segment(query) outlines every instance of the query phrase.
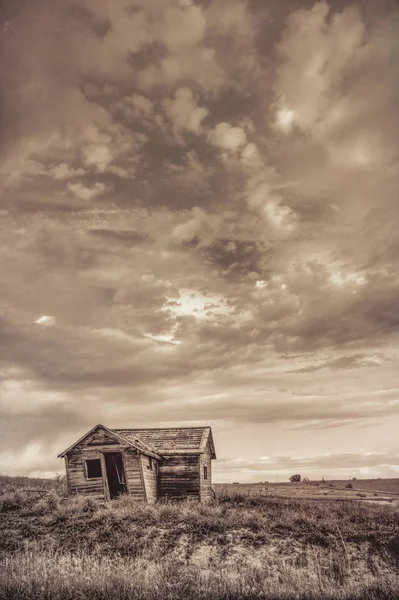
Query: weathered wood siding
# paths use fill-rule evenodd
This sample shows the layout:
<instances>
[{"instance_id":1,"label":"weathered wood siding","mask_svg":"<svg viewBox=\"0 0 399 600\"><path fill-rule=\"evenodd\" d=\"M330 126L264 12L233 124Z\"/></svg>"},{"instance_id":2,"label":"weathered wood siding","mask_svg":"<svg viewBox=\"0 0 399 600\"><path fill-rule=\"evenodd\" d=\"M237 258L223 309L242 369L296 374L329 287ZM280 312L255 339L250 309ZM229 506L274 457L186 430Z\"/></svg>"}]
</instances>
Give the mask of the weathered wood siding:
<instances>
[{"instance_id":1,"label":"weathered wood siding","mask_svg":"<svg viewBox=\"0 0 399 600\"><path fill-rule=\"evenodd\" d=\"M201 491L200 496L201 502L206 503L212 501L212 473L211 469L212 465L211 452L209 442L206 446L204 453L200 455L199 459L200 471L200 485ZM207 469L207 479L205 479L204 474L204 467L208 468Z\"/></svg>"},{"instance_id":2,"label":"weathered wood siding","mask_svg":"<svg viewBox=\"0 0 399 600\"><path fill-rule=\"evenodd\" d=\"M104 451L121 452L124 458L124 464L127 483L129 493L138 499L143 500L143 488L138 457L137 452L133 449L126 450L126 446L118 443L113 436L104 430L98 429L88 436L68 453L66 462L67 472L67 479L70 494L80 494L104 497L107 497L107 487L105 466L103 456ZM100 459L102 466L102 477L90 478L86 477L85 461L89 459Z\"/></svg>"},{"instance_id":3,"label":"weathered wood siding","mask_svg":"<svg viewBox=\"0 0 399 600\"><path fill-rule=\"evenodd\" d=\"M160 448L164 447L161 459L153 458L145 454L146 450L143 443L137 449L129 445L139 441L134 436L135 430L116 430L120 437L115 438L110 430L98 426L74 446L64 453L67 473L68 494L86 494L107 498L116 496L121 491L126 491L139 501L155 502L159 498L190 498L208 503L212 498L212 465L213 447L206 428L177 428L154 430L136 430L145 432L150 439L150 432L154 431L156 443ZM122 454L127 487L121 481L115 483L115 474L111 467L113 459L103 459L107 452L118 452ZM85 461L89 459L100 459L101 477L88 478ZM204 466L207 470L207 478L204 477ZM108 486L107 469L111 480ZM133 439L128 439L129 434Z\"/></svg>"},{"instance_id":4,"label":"weathered wood siding","mask_svg":"<svg viewBox=\"0 0 399 600\"><path fill-rule=\"evenodd\" d=\"M195 499L199 499L200 478L199 474L198 455L194 454L190 455L181 455L175 454L164 458L159 464L158 494L160 498L180 498L189 497Z\"/></svg>"},{"instance_id":5,"label":"weathered wood siding","mask_svg":"<svg viewBox=\"0 0 399 600\"><path fill-rule=\"evenodd\" d=\"M104 497L104 484L103 477L88 479L85 472L85 459L101 459L101 453L93 449L89 449L75 448L68 453L68 462L69 484L70 494L86 494Z\"/></svg>"},{"instance_id":6,"label":"weathered wood siding","mask_svg":"<svg viewBox=\"0 0 399 600\"><path fill-rule=\"evenodd\" d=\"M104 446L115 445L120 446L117 440L106 431L100 428L90 434L82 441L75 447L75 449L79 448L98 447L105 449Z\"/></svg>"},{"instance_id":7,"label":"weathered wood siding","mask_svg":"<svg viewBox=\"0 0 399 600\"><path fill-rule=\"evenodd\" d=\"M145 490L146 500L150 503L154 503L157 499L157 461L149 456L141 454L140 456L143 479Z\"/></svg>"},{"instance_id":8,"label":"weathered wood siding","mask_svg":"<svg viewBox=\"0 0 399 600\"><path fill-rule=\"evenodd\" d=\"M88 459L99 459L102 461L102 452L96 448L80 448L74 449L68 454L68 474L70 494L86 494L105 497L106 493L105 469L103 466L103 477L87 479L84 462ZM132 449L123 452L124 464L128 493L138 500L145 500L139 459L136 451ZM121 447L112 446L112 451L122 451Z\"/></svg>"},{"instance_id":9,"label":"weathered wood siding","mask_svg":"<svg viewBox=\"0 0 399 600\"><path fill-rule=\"evenodd\" d=\"M71 495L70 476L69 468L68 463L68 458L66 455L64 456L66 475L66 482L67 492L68 496Z\"/></svg>"},{"instance_id":10,"label":"weathered wood siding","mask_svg":"<svg viewBox=\"0 0 399 600\"><path fill-rule=\"evenodd\" d=\"M124 461L127 484L128 493L140 502L146 500L144 490L142 472L139 455L135 449L127 449L124 454Z\"/></svg>"},{"instance_id":11,"label":"weathered wood siding","mask_svg":"<svg viewBox=\"0 0 399 600\"><path fill-rule=\"evenodd\" d=\"M71 450L67 456L68 473L70 494L79 494L106 497L106 483L104 477L92 478L86 478L85 463L86 459L98 459L102 460L102 450L122 451L124 447L117 443L114 437L102 429L97 429L89 435Z\"/></svg>"}]
</instances>

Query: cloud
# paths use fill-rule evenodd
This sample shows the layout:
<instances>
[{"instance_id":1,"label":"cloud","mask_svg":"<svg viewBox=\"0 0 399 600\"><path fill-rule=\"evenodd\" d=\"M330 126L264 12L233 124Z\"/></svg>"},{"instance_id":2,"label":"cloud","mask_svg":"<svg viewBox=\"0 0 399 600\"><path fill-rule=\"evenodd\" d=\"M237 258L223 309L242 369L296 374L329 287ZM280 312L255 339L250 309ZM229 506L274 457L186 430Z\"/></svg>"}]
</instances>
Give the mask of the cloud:
<instances>
[{"instance_id":1,"label":"cloud","mask_svg":"<svg viewBox=\"0 0 399 600\"><path fill-rule=\"evenodd\" d=\"M127 96L116 103L115 108L121 111L125 118L135 120L149 118L153 116L154 108L154 103L145 96L136 93L131 96Z\"/></svg>"},{"instance_id":2,"label":"cloud","mask_svg":"<svg viewBox=\"0 0 399 600\"><path fill-rule=\"evenodd\" d=\"M173 338L173 336L169 335L164 335L166 336L160 335L144 334L145 336L157 342L165 343L174 345L178 345L182 342Z\"/></svg>"},{"instance_id":3,"label":"cloud","mask_svg":"<svg viewBox=\"0 0 399 600\"><path fill-rule=\"evenodd\" d=\"M75 35L76 50L82 58L80 66L82 70L117 80L126 76L135 77L141 90L147 90L160 85L172 85L190 76L195 67L197 78L204 87L218 85L223 79L223 75L214 58L214 50L203 43L207 24L203 9L196 4L182 4L172 0L168 0L161 6L157 0L136 3L135 10L131 10L130 4L125 0L117 0L110 9L105 2L97 3L92 0L85 0L84 6L90 11L97 22L110 24L104 35L100 36L94 31L89 32L77 31ZM146 61L144 56L152 54L153 61ZM134 65L134 58L137 57L139 65ZM131 61L135 68L136 74L132 68Z\"/></svg>"},{"instance_id":4,"label":"cloud","mask_svg":"<svg viewBox=\"0 0 399 600\"><path fill-rule=\"evenodd\" d=\"M356 393L331 395L311 395L279 394L279 398L275 399L266 393L256 392L247 393L246 403L242 403L239 397L230 393L228 399L216 400L212 399L210 403L203 401L195 405L194 412L196 420L205 420L207 414L212 414L212 419L217 422L224 419L238 424L251 423L255 424L282 423L297 429L317 428L325 431L331 428L351 426L370 420L374 420L389 415L396 419L399 412L399 403L398 390L387 390L380 394L374 394L370 400L369 395ZM182 415L179 409L171 407L171 418L174 414L178 420ZM226 386L225 391L233 389Z\"/></svg>"},{"instance_id":5,"label":"cloud","mask_svg":"<svg viewBox=\"0 0 399 600\"><path fill-rule=\"evenodd\" d=\"M76 438L92 425L91 418L111 424L211 423L223 456L236 455L250 462L255 455L320 457L340 446L343 454L387 453L398 424L397 363L399 260L397 197L399 166L397 139L398 74L396 64L397 12L394 6L363 6L344 0L339 7L322 1L296 10L291 3L158 1L84 0L78 11L72 0L50 6L49 0L7 4L9 26L3 34L0 165L0 336L2 413L12 433L4 443L21 469L48 471L43 455L59 452L57 437Z\"/></svg>"},{"instance_id":6,"label":"cloud","mask_svg":"<svg viewBox=\"0 0 399 600\"><path fill-rule=\"evenodd\" d=\"M319 120L324 119L336 100L337 91L344 82L344 78L353 71L362 55L365 32L365 28L360 11L355 7L348 7L341 13L332 13L326 0L314 4L313 8L295 11L289 16L283 37L277 49L283 61L278 72L277 87L282 106L279 116L282 125L294 121L304 129L312 129Z\"/></svg>"},{"instance_id":7,"label":"cloud","mask_svg":"<svg viewBox=\"0 0 399 600\"><path fill-rule=\"evenodd\" d=\"M173 100L166 99L162 102L166 114L172 123L173 129L176 134L183 130L197 134L201 133L202 126L202 122L209 112L206 108L198 106L193 93L190 89L186 88L180 88L176 91Z\"/></svg>"},{"instance_id":8,"label":"cloud","mask_svg":"<svg viewBox=\"0 0 399 600\"><path fill-rule=\"evenodd\" d=\"M3 163L3 185L16 186L28 177L50 174L61 181L82 173L82 167L103 173L124 167L130 174L134 174L138 158L138 151L147 138L141 134L133 134L114 121L109 112L98 104L88 102L81 92L75 87L66 87L63 99L52 108L42 128L37 127L34 134L16 140ZM49 161L54 162L55 157L61 159L61 166L68 161L81 161L82 166L74 168L70 165L68 170L64 167L52 167L47 172L46 165ZM115 160L119 160L119 165L114 165Z\"/></svg>"},{"instance_id":9,"label":"cloud","mask_svg":"<svg viewBox=\"0 0 399 600\"><path fill-rule=\"evenodd\" d=\"M204 211L199 208L195 208L190 213L186 213L188 218L186 218L176 226L172 232L172 238L180 243L184 242L188 242L192 240L197 237L201 230L206 219L206 215Z\"/></svg>"},{"instance_id":10,"label":"cloud","mask_svg":"<svg viewBox=\"0 0 399 600\"><path fill-rule=\"evenodd\" d=\"M92 187L86 186L79 182L74 183L70 182L67 187L70 192L78 198L85 201L89 201L99 196L103 195L107 192L109 188L104 184L96 182Z\"/></svg>"},{"instance_id":11,"label":"cloud","mask_svg":"<svg viewBox=\"0 0 399 600\"><path fill-rule=\"evenodd\" d=\"M35 323L41 326L48 327L54 326L56 323L56 318L52 316L44 315L36 320Z\"/></svg>"},{"instance_id":12,"label":"cloud","mask_svg":"<svg viewBox=\"0 0 399 600\"><path fill-rule=\"evenodd\" d=\"M351 478L356 475L360 478L366 476L373 478L379 473L383 473L387 477L394 476L399 473L399 456L396 452L384 453L372 453L335 453L322 455L298 457L283 456L273 457L263 457L253 461L242 459L229 458L219 460L216 469L228 478L234 475L242 482L258 477L263 479L267 477L274 479L275 474L287 474L286 480L288 483L288 476L298 472L312 479L320 479L325 476L327 481L336 478Z\"/></svg>"},{"instance_id":13,"label":"cloud","mask_svg":"<svg viewBox=\"0 0 399 600\"><path fill-rule=\"evenodd\" d=\"M85 174L84 170L80 168L75 169L66 163L60 163L60 164L52 166L50 170L55 180L63 180L78 177Z\"/></svg>"},{"instance_id":14,"label":"cloud","mask_svg":"<svg viewBox=\"0 0 399 600\"><path fill-rule=\"evenodd\" d=\"M89 144L83 148L83 152L82 150L84 164L88 167L94 166L98 172L105 172L109 166L113 159L113 157L109 147L107 143L105 143L109 141L109 137L104 144Z\"/></svg>"},{"instance_id":15,"label":"cloud","mask_svg":"<svg viewBox=\"0 0 399 600\"><path fill-rule=\"evenodd\" d=\"M244 130L239 127L234 127L227 123L221 122L213 130L209 132L209 138L212 143L225 150L234 151L245 144L247 140Z\"/></svg>"},{"instance_id":16,"label":"cloud","mask_svg":"<svg viewBox=\"0 0 399 600\"><path fill-rule=\"evenodd\" d=\"M360 367L366 367L368 366L373 367L377 366L381 363L376 356L368 356L364 354L356 354L354 355L344 356L309 366L303 367L295 371L299 373L308 373L327 368L333 370L350 369Z\"/></svg>"},{"instance_id":17,"label":"cloud","mask_svg":"<svg viewBox=\"0 0 399 600\"><path fill-rule=\"evenodd\" d=\"M388 128L396 129L395 108L398 96L397 75L391 59L395 52L395 35L393 29L395 14L372 14L373 25L368 32L365 13L355 6L348 6L341 12L336 12L325 2L318 2L310 9L295 11L289 16L284 34L277 48L280 56L275 89L279 108L279 118L289 116L290 127L296 126L311 133L312 138L324 148L333 166L346 169L366 169L375 168L395 159L397 151L388 132Z\"/></svg>"},{"instance_id":18,"label":"cloud","mask_svg":"<svg viewBox=\"0 0 399 600\"><path fill-rule=\"evenodd\" d=\"M277 123L279 127L285 131L289 131L291 130L295 120L295 114L293 111L286 108L279 109L277 116Z\"/></svg>"}]
</instances>

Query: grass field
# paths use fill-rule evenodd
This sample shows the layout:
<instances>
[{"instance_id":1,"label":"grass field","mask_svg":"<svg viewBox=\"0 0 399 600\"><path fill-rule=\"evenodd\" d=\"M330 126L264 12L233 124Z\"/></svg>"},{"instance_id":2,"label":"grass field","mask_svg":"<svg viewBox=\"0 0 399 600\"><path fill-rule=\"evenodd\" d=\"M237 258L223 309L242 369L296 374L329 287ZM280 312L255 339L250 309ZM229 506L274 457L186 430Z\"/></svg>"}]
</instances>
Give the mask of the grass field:
<instances>
[{"instance_id":1,"label":"grass field","mask_svg":"<svg viewBox=\"0 0 399 600\"><path fill-rule=\"evenodd\" d=\"M399 510L396 502L386 505L376 503L332 501L318 502L305 499L241 494L221 494L212 505L205 506L190 502L150 505L141 504L124 497L109 503L84 498L64 499L62 482L2 477L0 481L0 597L5 600L207 600L334 600L396 600L399 596Z\"/></svg>"},{"instance_id":2,"label":"grass field","mask_svg":"<svg viewBox=\"0 0 399 600\"><path fill-rule=\"evenodd\" d=\"M277 496L287 498L315 499L357 500L390 503L394 503L399 500L399 479L368 479L363 480L347 480L315 481L307 483L265 483L243 484L215 484L214 489L217 497L229 494L243 494L247 496Z\"/></svg>"}]
</instances>

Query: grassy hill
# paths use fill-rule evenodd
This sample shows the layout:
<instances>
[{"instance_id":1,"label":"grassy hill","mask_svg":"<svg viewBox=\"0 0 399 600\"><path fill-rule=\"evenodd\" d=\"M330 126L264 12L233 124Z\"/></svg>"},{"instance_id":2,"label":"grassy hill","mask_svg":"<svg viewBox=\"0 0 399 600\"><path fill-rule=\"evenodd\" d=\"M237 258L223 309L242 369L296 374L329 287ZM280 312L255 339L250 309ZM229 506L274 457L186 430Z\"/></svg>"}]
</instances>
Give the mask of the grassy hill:
<instances>
[{"instance_id":1,"label":"grassy hill","mask_svg":"<svg viewBox=\"0 0 399 600\"><path fill-rule=\"evenodd\" d=\"M190 502L150 505L141 504L124 497L109 503L82 498L64 499L62 482L2 477L0 481L0 597L5 600L159 600L274 600L369 600L373 599L396 600L399 596L399 506L332 501L317 502L300 499L238 495L220 496L212 505L206 506Z\"/></svg>"}]
</instances>

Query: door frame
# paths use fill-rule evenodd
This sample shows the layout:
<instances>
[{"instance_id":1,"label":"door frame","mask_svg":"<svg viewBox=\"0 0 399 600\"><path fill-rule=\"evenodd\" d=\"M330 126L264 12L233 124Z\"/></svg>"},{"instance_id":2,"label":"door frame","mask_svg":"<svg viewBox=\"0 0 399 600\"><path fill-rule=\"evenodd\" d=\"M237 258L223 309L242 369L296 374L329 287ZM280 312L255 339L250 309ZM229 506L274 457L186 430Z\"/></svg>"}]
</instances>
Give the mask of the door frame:
<instances>
[{"instance_id":1,"label":"door frame","mask_svg":"<svg viewBox=\"0 0 399 600\"><path fill-rule=\"evenodd\" d=\"M100 453L101 466L102 474L104 485L104 495L106 500L111 500L110 491L109 489L108 478L105 459L105 454L121 454L124 473L126 490L128 495L130 495L130 493L126 471L125 449L119 450L102 450Z\"/></svg>"}]
</instances>

